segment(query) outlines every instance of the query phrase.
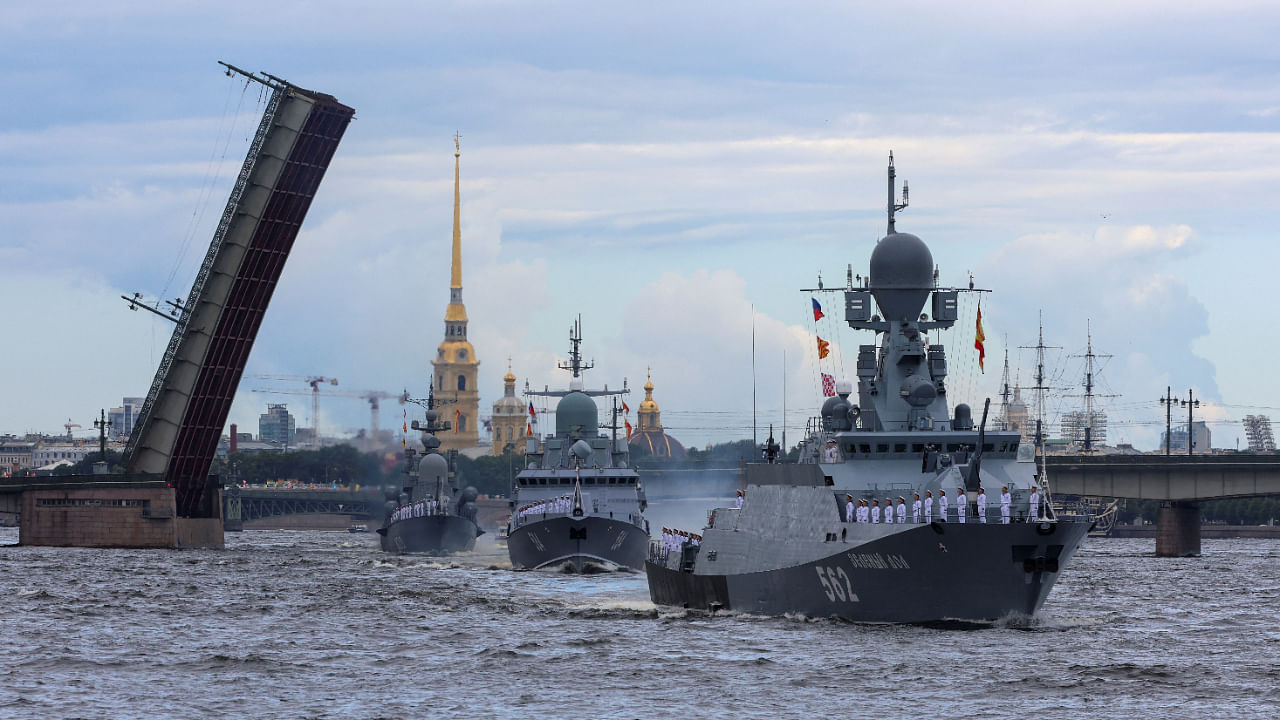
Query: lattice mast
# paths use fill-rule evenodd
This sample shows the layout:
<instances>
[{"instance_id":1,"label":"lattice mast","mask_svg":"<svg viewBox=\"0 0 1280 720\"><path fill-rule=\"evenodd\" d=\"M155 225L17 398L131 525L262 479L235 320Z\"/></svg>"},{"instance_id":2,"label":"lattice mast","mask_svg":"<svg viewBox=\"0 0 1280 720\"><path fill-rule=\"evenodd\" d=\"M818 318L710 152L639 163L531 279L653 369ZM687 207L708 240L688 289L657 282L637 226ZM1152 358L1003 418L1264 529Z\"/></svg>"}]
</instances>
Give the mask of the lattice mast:
<instances>
[{"instance_id":1,"label":"lattice mast","mask_svg":"<svg viewBox=\"0 0 1280 720\"><path fill-rule=\"evenodd\" d=\"M1067 397L1082 397L1084 401L1084 410L1067 413L1063 421L1063 435L1071 439L1082 442L1084 451L1091 452L1093 441L1106 442L1107 418L1105 412L1095 410L1095 399L1119 397L1115 394L1100 394L1095 391L1096 370L1095 366L1096 360L1112 358L1110 354L1098 354L1093 352L1091 340L1091 323L1087 331L1087 349L1085 354L1071 357L1083 357L1085 361L1082 385L1085 392L1081 395L1071 395Z\"/></svg>"}]
</instances>

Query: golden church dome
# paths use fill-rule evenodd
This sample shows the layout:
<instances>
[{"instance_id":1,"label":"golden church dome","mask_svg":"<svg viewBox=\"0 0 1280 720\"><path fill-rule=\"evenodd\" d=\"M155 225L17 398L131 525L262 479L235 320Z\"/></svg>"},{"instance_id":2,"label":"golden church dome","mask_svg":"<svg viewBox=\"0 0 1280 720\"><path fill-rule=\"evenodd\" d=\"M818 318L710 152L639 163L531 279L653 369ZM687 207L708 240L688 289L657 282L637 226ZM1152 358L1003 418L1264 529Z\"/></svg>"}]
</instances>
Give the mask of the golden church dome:
<instances>
[{"instance_id":1,"label":"golden church dome","mask_svg":"<svg viewBox=\"0 0 1280 720\"><path fill-rule=\"evenodd\" d=\"M662 427L658 405L653 399L654 386L650 374L644 386L645 398L641 403L637 415L637 426L628 440L630 446L644 449L654 456L679 460L684 458L686 453L684 446L677 440L664 432Z\"/></svg>"},{"instance_id":2,"label":"golden church dome","mask_svg":"<svg viewBox=\"0 0 1280 720\"><path fill-rule=\"evenodd\" d=\"M658 414L659 410L657 403L652 398L654 386L651 382L651 373L643 387L645 391L645 398L641 403L639 407L639 413L643 414L650 413Z\"/></svg>"}]
</instances>

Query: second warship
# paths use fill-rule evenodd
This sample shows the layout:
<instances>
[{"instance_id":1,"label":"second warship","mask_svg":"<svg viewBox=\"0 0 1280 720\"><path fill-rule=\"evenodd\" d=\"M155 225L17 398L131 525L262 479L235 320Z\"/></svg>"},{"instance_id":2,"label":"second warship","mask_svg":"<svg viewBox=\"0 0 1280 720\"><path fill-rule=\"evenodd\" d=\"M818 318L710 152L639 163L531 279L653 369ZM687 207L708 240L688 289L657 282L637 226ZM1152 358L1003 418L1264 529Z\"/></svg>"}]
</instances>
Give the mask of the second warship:
<instances>
[{"instance_id":1,"label":"second warship","mask_svg":"<svg viewBox=\"0 0 1280 720\"><path fill-rule=\"evenodd\" d=\"M572 372L569 391L526 391L525 395L559 397L555 413L556 433L541 439L532 435L526 441L525 468L514 478L506 540L513 569L561 568L581 572L591 567L642 569L649 538L648 524L644 514L647 504L638 473L629 463L629 447L625 437L617 437L616 408L611 437L600 433L599 414L593 397L626 394L625 381L622 390L585 390L581 373L593 366L582 364L580 321L571 328L570 362L559 367Z\"/></svg>"},{"instance_id":2,"label":"second warship","mask_svg":"<svg viewBox=\"0 0 1280 720\"><path fill-rule=\"evenodd\" d=\"M451 428L449 422L440 422L432 390L426 401L425 425L413 420L413 429L421 431L423 450L420 455L412 448L404 449L406 482L395 498L386 501L384 525L377 529L382 550L397 553L421 553L431 555L446 555L473 550L477 537L485 533L477 524L476 489L469 486L458 492L450 460L438 450L441 442L434 433Z\"/></svg>"},{"instance_id":3,"label":"second warship","mask_svg":"<svg viewBox=\"0 0 1280 720\"><path fill-rule=\"evenodd\" d=\"M700 543L653 544L645 567L654 604L702 609L844 618L851 621L919 623L992 620L1037 612L1094 522L1087 516L1057 516L1049 502L1043 467L1037 468L1035 447L1014 431L986 429L986 409L977 428L967 404L948 405L945 348L928 340L927 332L953 327L958 318L958 289L939 287L930 249L919 237L895 230L894 213L907 205L895 203L893 158L889 157L888 231L872 251L868 280L855 286L851 269L844 293L845 319L850 328L875 332L878 343L861 345L857 357L857 397L851 381L841 379L802 443L800 463L779 464L780 449L771 437L765 448L766 462L745 466L744 489L737 506L712 509ZM921 312L932 295L931 317ZM987 507L985 490L993 493L992 508Z\"/></svg>"}]
</instances>

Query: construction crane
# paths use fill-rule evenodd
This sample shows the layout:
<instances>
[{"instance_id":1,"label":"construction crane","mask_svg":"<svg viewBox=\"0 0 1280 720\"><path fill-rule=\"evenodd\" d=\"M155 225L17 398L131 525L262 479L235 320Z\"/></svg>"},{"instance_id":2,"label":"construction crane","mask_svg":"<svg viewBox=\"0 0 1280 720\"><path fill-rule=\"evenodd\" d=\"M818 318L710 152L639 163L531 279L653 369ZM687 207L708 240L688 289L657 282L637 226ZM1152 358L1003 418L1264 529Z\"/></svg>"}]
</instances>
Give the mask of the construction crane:
<instances>
[{"instance_id":1,"label":"construction crane","mask_svg":"<svg viewBox=\"0 0 1280 720\"><path fill-rule=\"evenodd\" d=\"M329 396L335 397L362 398L370 404L371 416L368 442L369 448L374 448L379 430L380 401L384 399L395 399L402 405L408 401L408 392L390 393L382 391L362 390L349 390L345 391L336 391L325 393ZM312 394L307 391L301 390L281 390L265 388L254 388L251 392L286 395L301 395Z\"/></svg>"},{"instance_id":2,"label":"construction crane","mask_svg":"<svg viewBox=\"0 0 1280 720\"><path fill-rule=\"evenodd\" d=\"M338 386L338 380L334 378L316 375L301 376L283 375L250 375L251 378L269 380L292 381L302 381L311 386L312 406L312 430L315 436L314 440L318 447L320 435L318 425L318 407L319 387L323 384ZM280 394L308 394L302 391L292 392L254 389L255 392L276 392Z\"/></svg>"},{"instance_id":3,"label":"construction crane","mask_svg":"<svg viewBox=\"0 0 1280 720\"><path fill-rule=\"evenodd\" d=\"M73 441L72 428L79 428L83 427L79 424L73 423L68 418L68 422L64 424L66 431L66 437L69 442Z\"/></svg>"}]
</instances>

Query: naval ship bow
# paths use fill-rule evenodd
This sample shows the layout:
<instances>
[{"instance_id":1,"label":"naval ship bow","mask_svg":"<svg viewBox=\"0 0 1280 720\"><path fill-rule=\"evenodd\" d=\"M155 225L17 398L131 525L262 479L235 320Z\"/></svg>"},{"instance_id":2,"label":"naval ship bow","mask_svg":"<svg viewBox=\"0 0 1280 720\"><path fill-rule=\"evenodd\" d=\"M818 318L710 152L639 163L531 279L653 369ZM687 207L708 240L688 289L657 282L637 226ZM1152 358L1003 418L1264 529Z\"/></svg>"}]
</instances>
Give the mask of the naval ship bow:
<instances>
[{"instance_id":1,"label":"naval ship bow","mask_svg":"<svg viewBox=\"0 0 1280 720\"><path fill-rule=\"evenodd\" d=\"M622 390L586 390L581 374L594 366L582 363L580 318L570 329L570 361L558 366L573 373L568 390L525 390L525 396L558 397L554 433L540 440L533 434L527 440L524 469L514 477L507 545L513 569L561 568L581 572L590 568L620 568L639 570L643 565L649 534L644 514L647 504L638 473L629 463L629 448L626 437L618 437L616 396L629 392L624 381ZM594 397L615 397L611 435L600 434L598 409Z\"/></svg>"},{"instance_id":2,"label":"naval ship bow","mask_svg":"<svg viewBox=\"0 0 1280 720\"><path fill-rule=\"evenodd\" d=\"M443 555L474 550L476 538L484 533L477 524L476 489L470 486L458 492L452 461L439 451L440 442L435 433L450 429L450 422L440 422L432 385L426 400L405 397L406 401L425 407L426 424L413 420L412 429L420 431L423 450L420 455L413 447L404 450L406 482L395 499L386 501L384 524L378 530L382 550L399 553L422 553L430 555Z\"/></svg>"},{"instance_id":3,"label":"naval ship bow","mask_svg":"<svg viewBox=\"0 0 1280 720\"><path fill-rule=\"evenodd\" d=\"M889 156L888 231L871 252L869 275L855 286L851 272L844 293L845 319L851 329L874 332L876 342L858 347L856 397L852 381L842 379L807 430L798 464L779 464L766 446L766 463L746 465L741 506L712 509L700 544L652 545L645 569L655 604L765 614L797 614L872 622L989 621L1011 615L1033 615L1091 528L1092 518L1059 516L1042 500L1049 495L1033 447L1018 432L986 427L988 400L977 428L970 407L962 402L949 412L945 347L929 342L929 333L951 327L957 322L959 289L939 287L930 249L918 236L896 231L894 213L907 205L895 202L893 155ZM1009 495L1007 515L1001 497L1003 488Z\"/></svg>"}]
</instances>

